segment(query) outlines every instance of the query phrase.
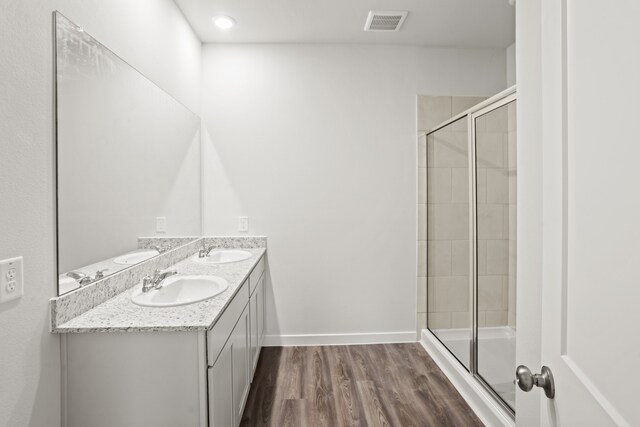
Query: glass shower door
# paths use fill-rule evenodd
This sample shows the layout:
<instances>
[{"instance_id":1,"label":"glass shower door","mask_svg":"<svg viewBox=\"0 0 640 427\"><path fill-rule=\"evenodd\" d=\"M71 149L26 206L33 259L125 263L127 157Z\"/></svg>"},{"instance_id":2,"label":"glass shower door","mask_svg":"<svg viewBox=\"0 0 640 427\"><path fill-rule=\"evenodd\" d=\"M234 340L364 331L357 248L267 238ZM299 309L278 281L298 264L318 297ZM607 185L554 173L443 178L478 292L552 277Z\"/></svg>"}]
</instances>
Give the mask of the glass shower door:
<instances>
[{"instance_id":1,"label":"glass shower door","mask_svg":"<svg viewBox=\"0 0 640 427\"><path fill-rule=\"evenodd\" d=\"M511 409L515 411L515 387L514 382L516 329L515 320L516 282L516 101L507 99L503 102L492 105L472 115L475 145L476 217L476 313L477 318L476 333L476 373Z\"/></svg>"},{"instance_id":2,"label":"glass shower door","mask_svg":"<svg viewBox=\"0 0 640 427\"><path fill-rule=\"evenodd\" d=\"M469 144L468 119L465 117L441 127L427 136L427 293L428 309L427 326L434 334L465 367L470 370L470 351L472 336L470 269L471 260L470 237L470 215Z\"/></svg>"}]
</instances>

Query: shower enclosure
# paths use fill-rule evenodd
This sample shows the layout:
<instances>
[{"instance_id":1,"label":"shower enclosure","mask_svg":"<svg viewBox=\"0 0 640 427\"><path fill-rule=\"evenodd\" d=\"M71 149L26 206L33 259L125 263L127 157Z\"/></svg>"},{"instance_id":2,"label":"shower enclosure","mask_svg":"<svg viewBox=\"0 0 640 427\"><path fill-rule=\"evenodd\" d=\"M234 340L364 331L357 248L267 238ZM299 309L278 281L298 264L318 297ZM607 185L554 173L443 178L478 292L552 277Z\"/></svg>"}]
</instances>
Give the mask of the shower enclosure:
<instances>
[{"instance_id":1,"label":"shower enclosure","mask_svg":"<svg viewBox=\"0 0 640 427\"><path fill-rule=\"evenodd\" d=\"M438 125L426 134L427 210L426 214L427 246L427 328L467 372L505 412L515 415L515 387L513 380L515 367L516 235L516 95L514 87Z\"/></svg>"}]
</instances>

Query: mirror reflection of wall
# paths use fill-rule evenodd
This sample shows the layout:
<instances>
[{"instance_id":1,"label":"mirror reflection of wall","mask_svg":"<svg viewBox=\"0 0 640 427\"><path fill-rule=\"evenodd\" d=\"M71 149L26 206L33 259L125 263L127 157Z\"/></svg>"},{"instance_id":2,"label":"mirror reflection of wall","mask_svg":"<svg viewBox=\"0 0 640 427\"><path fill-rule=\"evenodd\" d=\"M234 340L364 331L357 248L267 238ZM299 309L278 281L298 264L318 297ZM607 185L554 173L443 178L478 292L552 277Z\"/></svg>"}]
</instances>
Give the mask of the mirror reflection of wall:
<instances>
[{"instance_id":1,"label":"mirror reflection of wall","mask_svg":"<svg viewBox=\"0 0 640 427\"><path fill-rule=\"evenodd\" d=\"M59 295L105 275L112 274L126 267L154 256L169 247L161 241L138 240L142 237L201 236L200 181L200 118L65 17L56 13L56 38L58 238Z\"/></svg>"}]
</instances>

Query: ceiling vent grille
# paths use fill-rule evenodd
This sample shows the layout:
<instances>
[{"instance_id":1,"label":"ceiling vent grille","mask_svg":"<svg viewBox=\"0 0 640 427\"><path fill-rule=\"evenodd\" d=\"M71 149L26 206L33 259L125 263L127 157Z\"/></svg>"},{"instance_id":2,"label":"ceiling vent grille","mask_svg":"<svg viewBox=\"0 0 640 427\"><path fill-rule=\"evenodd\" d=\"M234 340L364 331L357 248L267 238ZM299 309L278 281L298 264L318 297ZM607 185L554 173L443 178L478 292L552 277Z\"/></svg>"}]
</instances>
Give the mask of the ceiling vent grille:
<instances>
[{"instance_id":1,"label":"ceiling vent grille","mask_svg":"<svg viewBox=\"0 0 640 427\"><path fill-rule=\"evenodd\" d=\"M369 12L364 29L365 31L392 32L398 31L402 25L408 13L407 11L369 11Z\"/></svg>"}]
</instances>

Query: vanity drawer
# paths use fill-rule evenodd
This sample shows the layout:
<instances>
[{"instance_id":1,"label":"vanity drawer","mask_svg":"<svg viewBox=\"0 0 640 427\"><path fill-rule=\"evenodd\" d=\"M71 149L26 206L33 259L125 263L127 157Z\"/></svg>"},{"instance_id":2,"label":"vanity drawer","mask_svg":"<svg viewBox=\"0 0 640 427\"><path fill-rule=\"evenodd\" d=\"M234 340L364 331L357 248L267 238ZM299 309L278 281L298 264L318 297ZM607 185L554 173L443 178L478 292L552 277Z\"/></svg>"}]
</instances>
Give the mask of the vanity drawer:
<instances>
[{"instance_id":1,"label":"vanity drawer","mask_svg":"<svg viewBox=\"0 0 640 427\"><path fill-rule=\"evenodd\" d=\"M250 274L249 280L250 286L250 294L252 294L257 286L262 275L264 271L264 257L263 255Z\"/></svg>"},{"instance_id":2,"label":"vanity drawer","mask_svg":"<svg viewBox=\"0 0 640 427\"><path fill-rule=\"evenodd\" d=\"M211 329L207 333L207 358L209 366L213 366L220 353L232 332L245 307L248 303L249 297L249 280L245 280L238 291L224 311L221 316Z\"/></svg>"}]
</instances>

